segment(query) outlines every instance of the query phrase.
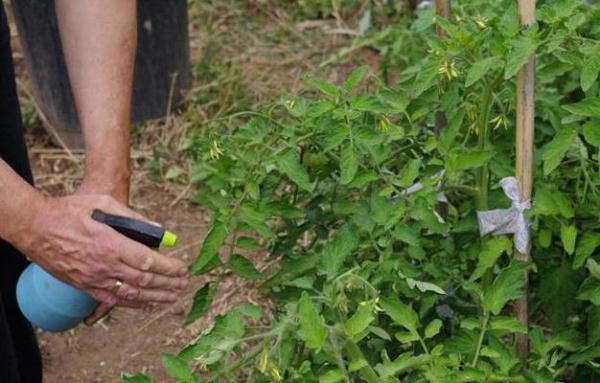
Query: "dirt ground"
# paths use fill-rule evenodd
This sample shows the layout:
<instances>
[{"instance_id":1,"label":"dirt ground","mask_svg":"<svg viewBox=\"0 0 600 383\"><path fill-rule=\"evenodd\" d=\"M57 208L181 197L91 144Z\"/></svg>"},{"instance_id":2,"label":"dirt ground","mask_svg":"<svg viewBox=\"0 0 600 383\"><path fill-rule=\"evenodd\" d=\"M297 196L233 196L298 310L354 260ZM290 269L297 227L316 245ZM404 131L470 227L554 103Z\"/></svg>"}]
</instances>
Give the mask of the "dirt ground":
<instances>
[{"instance_id":1,"label":"dirt ground","mask_svg":"<svg viewBox=\"0 0 600 383\"><path fill-rule=\"evenodd\" d=\"M350 56L338 65L320 71L318 64L349 43L354 31L340 19L314 20L299 20L284 9L263 6L266 2L248 2L244 7L233 1L215 0L190 2L190 34L193 69L196 80L180 116L173 116L165 120L146 124L134 135L132 151L133 167L131 205L151 219L161 223L179 235L178 246L166 253L190 263L196 255L210 217L200 207L189 204L188 199L195 192L185 176L189 167L179 149L189 126L277 98L283 91L295 91L301 87L301 75L306 72L318 72L332 81L339 82L359 62L370 61L376 68L376 56L368 50L361 50L359 61ZM58 334L38 332L43 355L45 383L118 382L121 373L148 373L158 382L170 382L160 367L160 352L176 352L206 326L215 315L241 303L256 302L266 305L268 301L258 296L252 283L241 281L231 274L222 282L210 314L185 330L181 326L194 292L205 283L205 279L196 277L177 303L169 307L157 306L143 311L117 309L93 327L80 326L66 333ZM27 79L17 37L13 26L14 55L22 96L22 105L28 126L28 141L37 187L51 195L60 195L74 191L82 175L83 153L68 151L53 144L35 116L35 107L28 95ZM150 181L149 174L159 178L175 166L183 170L183 175L174 180L160 182ZM157 165L150 166L158 149L160 159Z\"/></svg>"}]
</instances>

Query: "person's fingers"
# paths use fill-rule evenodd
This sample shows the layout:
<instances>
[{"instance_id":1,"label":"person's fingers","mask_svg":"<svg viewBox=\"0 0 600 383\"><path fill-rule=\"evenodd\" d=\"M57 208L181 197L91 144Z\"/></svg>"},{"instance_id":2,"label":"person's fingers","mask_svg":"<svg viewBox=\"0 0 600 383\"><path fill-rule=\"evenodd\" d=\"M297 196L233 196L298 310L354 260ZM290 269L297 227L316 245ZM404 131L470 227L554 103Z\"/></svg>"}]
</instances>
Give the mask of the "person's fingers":
<instances>
[{"instance_id":1,"label":"person's fingers","mask_svg":"<svg viewBox=\"0 0 600 383\"><path fill-rule=\"evenodd\" d=\"M179 276L185 276L187 273L187 268L184 262L178 259L165 256L158 253L142 245L131 240L127 240L123 243L123 247L119 253L118 258L124 263L136 269L172 277Z\"/></svg>"},{"instance_id":2,"label":"person's fingers","mask_svg":"<svg viewBox=\"0 0 600 383\"><path fill-rule=\"evenodd\" d=\"M140 271L128 266L124 265L116 271L115 277L116 277L132 286L137 286L145 288L156 289L183 290L188 284L187 278L181 277L170 277L150 272Z\"/></svg>"},{"instance_id":3,"label":"person's fingers","mask_svg":"<svg viewBox=\"0 0 600 383\"><path fill-rule=\"evenodd\" d=\"M177 296L173 291L162 289L142 288L135 286L133 286L127 283L119 281L106 281L103 285L107 285L106 289L110 290L114 294L115 294L118 301L114 301L116 305L119 302L124 300L134 302L158 302L156 303L171 302L177 300Z\"/></svg>"},{"instance_id":4,"label":"person's fingers","mask_svg":"<svg viewBox=\"0 0 600 383\"><path fill-rule=\"evenodd\" d=\"M92 325L105 316L110 312L113 307L117 304L118 300L117 296L109 290L94 289L88 292L92 297L100 303L94 312L84 320L84 323L89 326Z\"/></svg>"},{"instance_id":5,"label":"person's fingers","mask_svg":"<svg viewBox=\"0 0 600 383\"><path fill-rule=\"evenodd\" d=\"M108 314L112 309L112 306L108 306L107 304L103 303L101 303L93 313L84 320L85 325L91 326Z\"/></svg>"},{"instance_id":6,"label":"person's fingers","mask_svg":"<svg viewBox=\"0 0 600 383\"><path fill-rule=\"evenodd\" d=\"M110 289L106 289L93 288L85 291L90 295L97 301L101 303L105 303L107 305L111 307L117 303L118 298Z\"/></svg>"},{"instance_id":7,"label":"person's fingers","mask_svg":"<svg viewBox=\"0 0 600 383\"><path fill-rule=\"evenodd\" d=\"M137 309L143 309L149 306L149 303L145 302L132 301L124 300L119 300L117 304L117 306L121 307Z\"/></svg>"},{"instance_id":8,"label":"person's fingers","mask_svg":"<svg viewBox=\"0 0 600 383\"><path fill-rule=\"evenodd\" d=\"M112 197L105 195L100 195L98 203L99 204L98 208L104 212L110 214L119 215L136 219L148 222L151 222L141 214L131 209L125 205L120 203Z\"/></svg>"},{"instance_id":9,"label":"person's fingers","mask_svg":"<svg viewBox=\"0 0 600 383\"><path fill-rule=\"evenodd\" d=\"M130 299L128 295L129 286L125 284L121 290L126 290L123 299L132 302L149 303L153 302L158 303L169 303L177 301L177 295L173 292L164 290L156 289L139 289L131 288L137 290L135 298Z\"/></svg>"}]
</instances>

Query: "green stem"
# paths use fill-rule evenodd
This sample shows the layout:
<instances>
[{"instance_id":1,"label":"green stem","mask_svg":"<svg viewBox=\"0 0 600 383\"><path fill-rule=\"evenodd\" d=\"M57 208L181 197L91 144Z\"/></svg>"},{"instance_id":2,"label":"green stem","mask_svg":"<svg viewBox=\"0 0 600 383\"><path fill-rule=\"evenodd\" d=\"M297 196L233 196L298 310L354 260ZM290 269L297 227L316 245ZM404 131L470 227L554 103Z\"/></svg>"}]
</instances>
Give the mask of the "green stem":
<instances>
[{"instance_id":1,"label":"green stem","mask_svg":"<svg viewBox=\"0 0 600 383\"><path fill-rule=\"evenodd\" d=\"M339 368L344 374L344 379L345 383L351 383L349 374L345 365L343 355L338 343L335 331L329 331L329 342L334 352L335 358Z\"/></svg>"},{"instance_id":2,"label":"green stem","mask_svg":"<svg viewBox=\"0 0 600 383\"><path fill-rule=\"evenodd\" d=\"M478 362L483 344L483 342L487 328L490 317L490 313L486 310L484 313L484 318L483 318L481 330L474 358L471 365L472 367L476 367L476 366Z\"/></svg>"},{"instance_id":3,"label":"green stem","mask_svg":"<svg viewBox=\"0 0 600 383\"><path fill-rule=\"evenodd\" d=\"M423 349L423 351L427 354L425 355L430 355L430 352L427 346L424 341L423 336L422 338L419 334L419 340L420 344Z\"/></svg>"},{"instance_id":4,"label":"green stem","mask_svg":"<svg viewBox=\"0 0 600 383\"><path fill-rule=\"evenodd\" d=\"M490 112L494 86L496 82L494 82L487 84L482 97L481 106L481 112L479 116L478 124L479 132L477 149L481 151L485 150L488 146L489 142L489 114ZM476 177L477 190L478 190L476 201L477 208L480 212L488 209L489 176L489 168L487 163L480 168Z\"/></svg>"},{"instance_id":5,"label":"green stem","mask_svg":"<svg viewBox=\"0 0 600 383\"><path fill-rule=\"evenodd\" d=\"M352 360L363 360L367 361L361 349L359 347L353 340L347 338L345 344L345 348L348 354ZM379 379L377 374L370 364L367 362L367 365L360 370L362 378L368 383L378 383Z\"/></svg>"}]
</instances>

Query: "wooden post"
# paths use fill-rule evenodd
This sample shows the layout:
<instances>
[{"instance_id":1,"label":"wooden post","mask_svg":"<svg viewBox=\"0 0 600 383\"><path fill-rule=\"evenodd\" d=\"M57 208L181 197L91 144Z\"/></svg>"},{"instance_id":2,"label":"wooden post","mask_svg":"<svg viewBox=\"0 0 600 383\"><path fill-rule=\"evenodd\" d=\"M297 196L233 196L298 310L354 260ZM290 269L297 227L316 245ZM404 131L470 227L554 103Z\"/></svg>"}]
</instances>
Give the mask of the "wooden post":
<instances>
[{"instance_id":1,"label":"wooden post","mask_svg":"<svg viewBox=\"0 0 600 383\"><path fill-rule=\"evenodd\" d=\"M450 15L451 5L451 0L435 0L436 12L437 16L447 19L449 19ZM444 32L442 28L438 25L436 25L436 32L437 36L441 38L444 36Z\"/></svg>"},{"instance_id":2,"label":"wooden post","mask_svg":"<svg viewBox=\"0 0 600 383\"><path fill-rule=\"evenodd\" d=\"M516 177L518 181L520 201L527 201L531 199L532 195L533 171L534 129L535 97L535 53L518 73L517 82L517 110L516 133ZM535 0L518 0L519 15L522 26L529 26L535 23L535 14L536 4ZM514 310L518 320L528 328L529 324L528 311L528 277L523 289L524 297L515 302ZM528 334L517 334L516 351L520 358L525 359L529 352L529 343ZM529 248L525 253L515 252L515 259L522 261L529 261Z\"/></svg>"}]
</instances>

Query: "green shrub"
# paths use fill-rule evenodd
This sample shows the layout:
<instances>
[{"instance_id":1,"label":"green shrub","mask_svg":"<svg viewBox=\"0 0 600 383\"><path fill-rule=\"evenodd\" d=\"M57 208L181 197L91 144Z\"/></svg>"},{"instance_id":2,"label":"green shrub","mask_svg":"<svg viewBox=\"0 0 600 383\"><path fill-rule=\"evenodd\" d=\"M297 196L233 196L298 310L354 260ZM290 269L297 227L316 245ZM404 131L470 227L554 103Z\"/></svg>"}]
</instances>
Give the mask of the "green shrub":
<instances>
[{"instance_id":1,"label":"green shrub","mask_svg":"<svg viewBox=\"0 0 600 383\"><path fill-rule=\"evenodd\" d=\"M432 11L424 9L388 51L389 66L402 65L399 84L390 89L365 76L365 68L358 68L340 87L313 79L305 95L288 97L254 112L241 113L203 128L203 134L191 135L187 149L194 161L193 179L201 188L194 201L215 211L212 225L191 272L218 276L197 292L187 323L205 314L221 274L229 269L243 278L260 281L260 288L277 302L273 320L265 326L259 307L243 305L222 316L177 356L165 355L166 370L181 382L518 382L593 381L600 356L600 269L593 255L600 242L598 185L600 181L600 99L598 95L600 8L576 0L545 1L538 10L539 24L527 30L520 30L514 1L465 1L455 1L452 21L437 20L448 36L441 42L434 37ZM479 238L476 211L509 207L511 203L497 185L500 179L514 174L515 75L530 54L537 51L536 170L533 206L529 213L533 229L532 264L512 260L513 246L510 237ZM518 359L513 349L514 335L528 330L511 315L510 302L521 295L526 270L530 271L531 352L527 361ZM239 252L266 248L261 270ZM448 121L438 138L434 132L435 112L444 112ZM449 201L445 210L439 208L440 190ZM398 58L405 43L411 45L410 56ZM366 84L367 91L354 90L360 81ZM219 258L219 248L227 248L225 260ZM413 42L425 42L419 51Z\"/></svg>"}]
</instances>

